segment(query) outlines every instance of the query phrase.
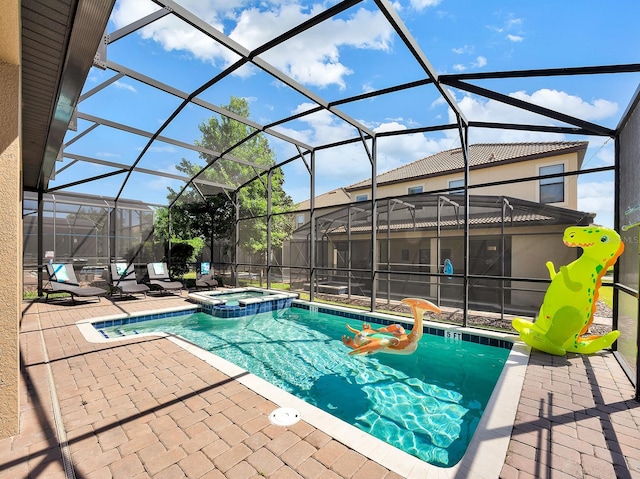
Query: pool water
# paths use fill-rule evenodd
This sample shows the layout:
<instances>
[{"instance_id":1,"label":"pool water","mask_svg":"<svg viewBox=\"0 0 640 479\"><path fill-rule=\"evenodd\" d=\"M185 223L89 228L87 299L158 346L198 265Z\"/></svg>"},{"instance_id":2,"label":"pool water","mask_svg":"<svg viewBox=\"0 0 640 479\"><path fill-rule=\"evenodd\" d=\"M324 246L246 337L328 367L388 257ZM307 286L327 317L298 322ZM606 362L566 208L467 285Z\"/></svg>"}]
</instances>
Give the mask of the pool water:
<instances>
[{"instance_id":1,"label":"pool water","mask_svg":"<svg viewBox=\"0 0 640 479\"><path fill-rule=\"evenodd\" d=\"M202 312L158 320L152 320L106 329L106 333L137 333L162 331L179 335L190 341L382 440L429 463L443 467L453 466L461 459L465 452L508 356L510 350L464 341L454 341L430 334L424 335L416 352L409 356L380 354L364 357L348 356L349 348L342 344L341 337L347 333L346 323L359 330L363 322L333 315L292 307L282 310L231 319L216 318Z\"/></svg>"}]
</instances>

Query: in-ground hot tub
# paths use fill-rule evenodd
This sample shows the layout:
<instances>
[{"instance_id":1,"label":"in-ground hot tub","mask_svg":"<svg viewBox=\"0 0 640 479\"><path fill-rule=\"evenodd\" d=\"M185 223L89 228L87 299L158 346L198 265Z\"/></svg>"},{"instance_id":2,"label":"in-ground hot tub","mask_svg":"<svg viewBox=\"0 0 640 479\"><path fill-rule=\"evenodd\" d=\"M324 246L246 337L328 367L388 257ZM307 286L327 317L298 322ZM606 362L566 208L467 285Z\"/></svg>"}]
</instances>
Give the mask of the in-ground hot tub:
<instances>
[{"instance_id":1,"label":"in-ground hot tub","mask_svg":"<svg viewBox=\"0 0 640 479\"><path fill-rule=\"evenodd\" d=\"M298 298L298 294L282 291L248 287L246 288L239 288L225 289L213 291L193 292L188 295L190 300L197 303L202 307L203 311L217 317L227 318L245 316L290 307L292 300Z\"/></svg>"}]
</instances>

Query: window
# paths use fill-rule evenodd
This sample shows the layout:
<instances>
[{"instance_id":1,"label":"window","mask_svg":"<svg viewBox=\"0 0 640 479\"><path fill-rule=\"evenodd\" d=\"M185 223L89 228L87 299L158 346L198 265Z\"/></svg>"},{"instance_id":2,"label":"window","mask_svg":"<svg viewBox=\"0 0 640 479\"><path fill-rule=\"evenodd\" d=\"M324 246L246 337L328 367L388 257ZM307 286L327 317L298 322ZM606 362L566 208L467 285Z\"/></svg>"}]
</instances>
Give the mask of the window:
<instances>
[{"instance_id":1,"label":"window","mask_svg":"<svg viewBox=\"0 0 640 479\"><path fill-rule=\"evenodd\" d=\"M302 226L305 222L305 215L303 214L298 214L296 217L296 226L298 227Z\"/></svg>"},{"instance_id":2,"label":"window","mask_svg":"<svg viewBox=\"0 0 640 479\"><path fill-rule=\"evenodd\" d=\"M564 201L564 177L558 177L556 178L544 178L539 180L540 188L539 195L540 203L558 203ZM553 165L541 167L539 169L540 176L543 176L562 173L564 172L564 164L559 164L557 165Z\"/></svg>"},{"instance_id":3,"label":"window","mask_svg":"<svg viewBox=\"0 0 640 479\"><path fill-rule=\"evenodd\" d=\"M355 197L355 201L358 202L367 201L368 199L368 195L366 194L361 194L363 195L358 195Z\"/></svg>"},{"instance_id":4,"label":"window","mask_svg":"<svg viewBox=\"0 0 640 479\"><path fill-rule=\"evenodd\" d=\"M408 194L415 194L422 193L423 191L423 187L421 186L414 186L408 188Z\"/></svg>"},{"instance_id":5,"label":"window","mask_svg":"<svg viewBox=\"0 0 640 479\"><path fill-rule=\"evenodd\" d=\"M404 261L409 261L409 250L407 249L403 249L401 252L401 260Z\"/></svg>"},{"instance_id":6,"label":"window","mask_svg":"<svg viewBox=\"0 0 640 479\"><path fill-rule=\"evenodd\" d=\"M450 194L464 194L464 179L460 179L458 180L450 180L449 182L449 186Z\"/></svg>"}]
</instances>

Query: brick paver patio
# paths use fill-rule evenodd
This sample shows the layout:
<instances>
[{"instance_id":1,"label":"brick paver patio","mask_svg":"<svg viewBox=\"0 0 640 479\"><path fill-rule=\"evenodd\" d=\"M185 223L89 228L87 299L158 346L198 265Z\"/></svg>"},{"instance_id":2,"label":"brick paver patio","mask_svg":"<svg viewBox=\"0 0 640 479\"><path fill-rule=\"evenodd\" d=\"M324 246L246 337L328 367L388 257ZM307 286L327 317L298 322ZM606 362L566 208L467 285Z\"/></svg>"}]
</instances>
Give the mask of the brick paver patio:
<instances>
[{"instance_id":1,"label":"brick paver patio","mask_svg":"<svg viewBox=\"0 0 640 479\"><path fill-rule=\"evenodd\" d=\"M18 436L0 440L0 478L173 478L312 478L392 479L402 477L349 448L302 420L291 427L272 426L267 417L277 406L165 338L134 338L115 343L88 344L74 323L80 319L183 305L186 299L171 295L137 300L112 301L104 298L99 303L67 304L25 303L21 327L21 428ZM588 356L555 357L532 352L510 442L500 477L507 479L542 478L640 478L640 404L633 400L634 389L611 353Z\"/></svg>"}]
</instances>

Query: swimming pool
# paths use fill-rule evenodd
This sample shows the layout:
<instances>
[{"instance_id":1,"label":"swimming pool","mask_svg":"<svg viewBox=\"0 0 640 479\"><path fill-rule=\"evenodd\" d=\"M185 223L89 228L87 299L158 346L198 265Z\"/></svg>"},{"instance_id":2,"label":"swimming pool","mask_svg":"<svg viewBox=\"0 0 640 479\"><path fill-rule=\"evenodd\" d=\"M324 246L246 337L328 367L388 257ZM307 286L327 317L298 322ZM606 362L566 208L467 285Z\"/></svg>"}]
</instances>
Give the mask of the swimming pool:
<instances>
[{"instance_id":1,"label":"swimming pool","mask_svg":"<svg viewBox=\"0 0 640 479\"><path fill-rule=\"evenodd\" d=\"M426 326L420 349L412 356L379 355L367 357L349 357L339 338L346 332L345 321L358 329L357 317L364 318L361 313L341 308L329 310L297 301L295 307L279 312L264 313L235 320L222 320L191 311L180 319L174 316L182 312L171 312L169 317L140 321L135 317L97 325L107 330L107 336L162 330L179 335L222 357L339 418L421 459L440 466L450 467L464 456L468 444L481 423L489 421L484 417L495 382L504 376L503 366L513 354L504 348L512 343L499 336L480 336L454 328ZM396 322L401 318L367 314L367 321ZM340 403L340 397L348 397L347 403ZM287 366L279 371L276 366L283 364ZM330 394L339 391L338 398Z\"/></svg>"}]
</instances>

